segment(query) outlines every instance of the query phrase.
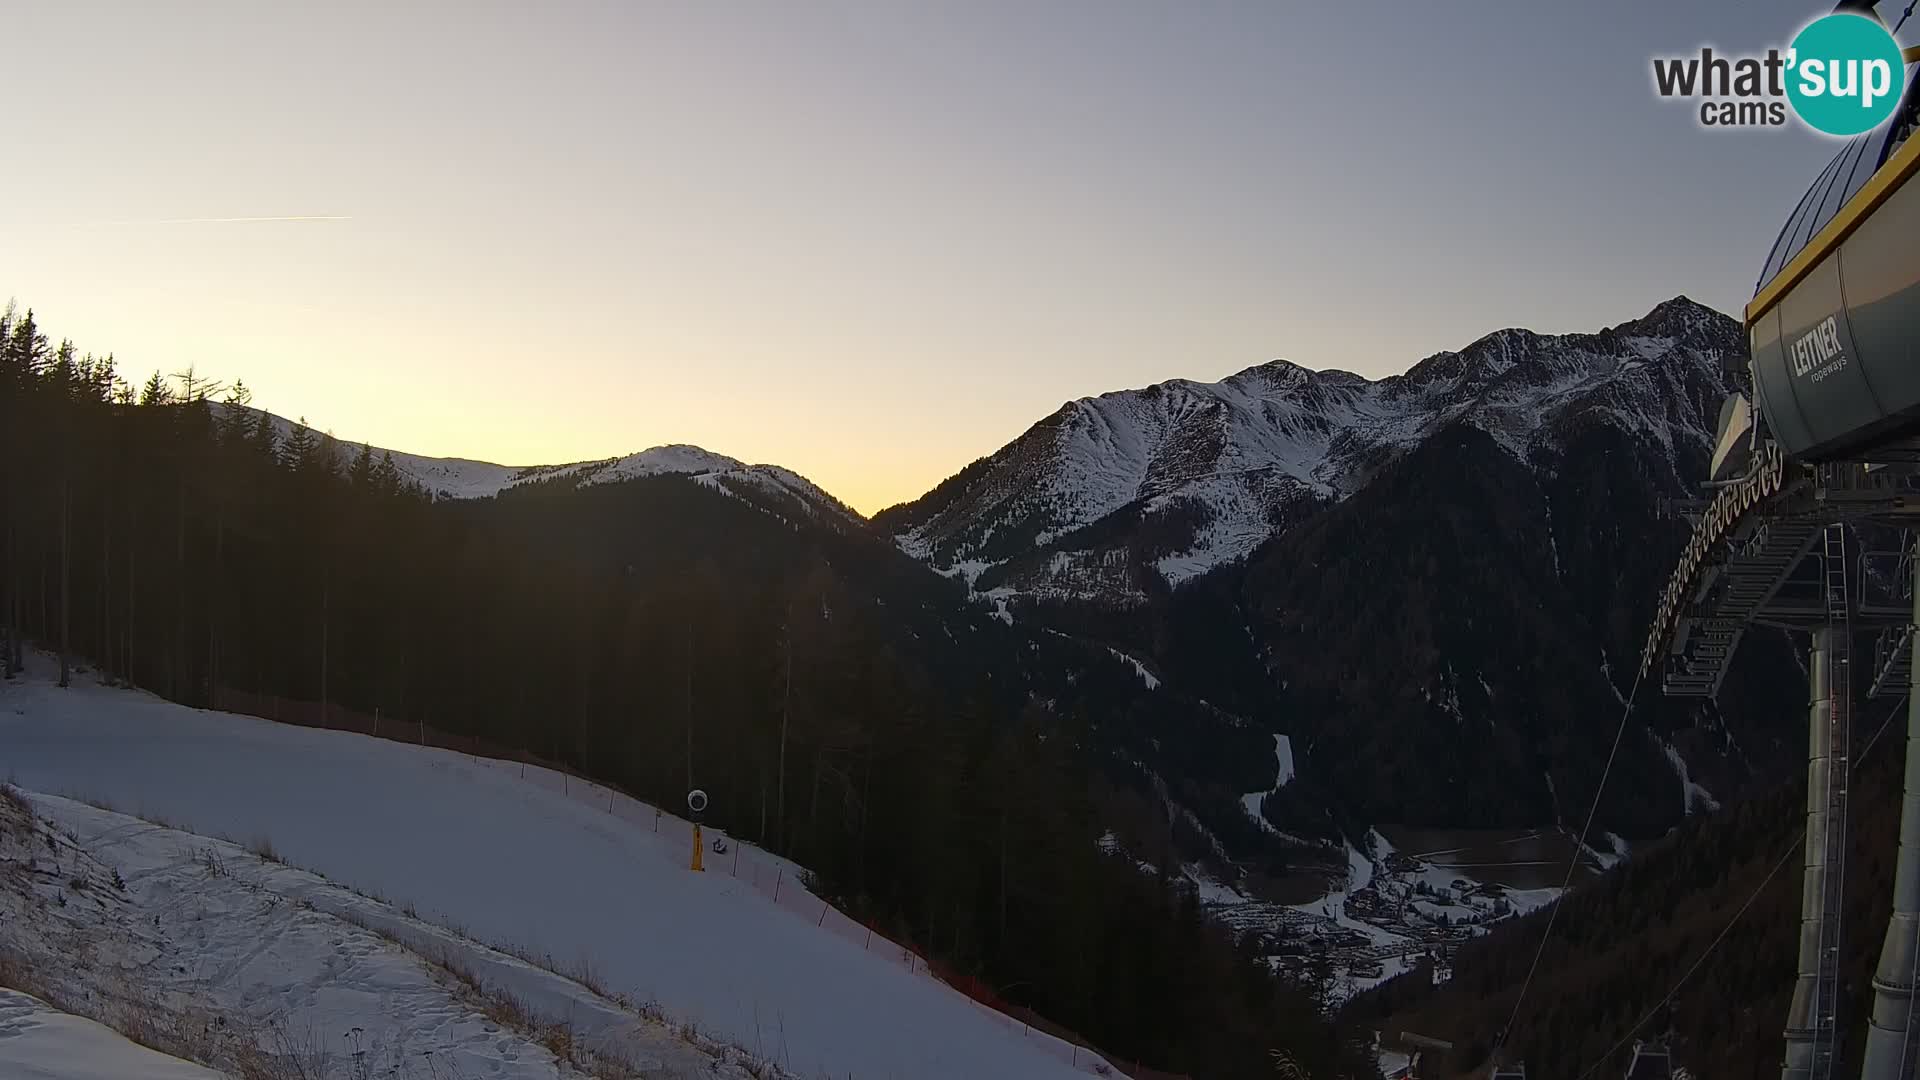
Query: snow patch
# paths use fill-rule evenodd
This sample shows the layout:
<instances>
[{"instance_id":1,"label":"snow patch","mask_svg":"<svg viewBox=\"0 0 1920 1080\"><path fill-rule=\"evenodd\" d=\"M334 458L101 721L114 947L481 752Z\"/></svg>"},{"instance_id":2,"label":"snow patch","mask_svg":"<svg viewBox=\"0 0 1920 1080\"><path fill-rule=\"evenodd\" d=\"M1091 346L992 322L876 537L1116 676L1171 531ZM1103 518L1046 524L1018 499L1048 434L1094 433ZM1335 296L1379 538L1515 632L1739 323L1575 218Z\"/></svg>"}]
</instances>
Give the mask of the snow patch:
<instances>
[{"instance_id":1,"label":"snow patch","mask_svg":"<svg viewBox=\"0 0 1920 1080\"><path fill-rule=\"evenodd\" d=\"M1240 801L1246 813L1262 830L1271 834L1279 835L1279 831L1266 819L1264 812L1264 802L1269 792L1263 792L1243 794Z\"/></svg>"},{"instance_id":2,"label":"snow patch","mask_svg":"<svg viewBox=\"0 0 1920 1080\"><path fill-rule=\"evenodd\" d=\"M1691 817L1698 806L1708 813L1717 812L1721 806L1703 786L1692 780L1687 763L1676 747L1669 742L1656 736L1656 741L1663 751L1682 786L1684 803L1684 813Z\"/></svg>"},{"instance_id":3,"label":"snow patch","mask_svg":"<svg viewBox=\"0 0 1920 1080\"><path fill-rule=\"evenodd\" d=\"M1156 677L1138 660L1109 646L1108 651L1116 658L1130 665L1149 690L1157 689L1160 685L1160 680ZM1007 622L1011 623L1010 615Z\"/></svg>"},{"instance_id":4,"label":"snow patch","mask_svg":"<svg viewBox=\"0 0 1920 1080\"><path fill-rule=\"evenodd\" d=\"M1274 737L1277 766L1277 776L1272 790L1277 791L1292 780L1296 774L1294 757L1289 736L1276 734Z\"/></svg>"},{"instance_id":5,"label":"snow patch","mask_svg":"<svg viewBox=\"0 0 1920 1080\"><path fill-rule=\"evenodd\" d=\"M1250 898L1231 887L1220 882L1196 864L1188 864L1183 869L1185 878L1195 890L1202 903L1215 906L1228 906L1248 903Z\"/></svg>"},{"instance_id":6,"label":"snow patch","mask_svg":"<svg viewBox=\"0 0 1920 1080\"><path fill-rule=\"evenodd\" d=\"M1265 818L1264 803L1267 796L1278 791L1296 776L1294 759L1289 736L1274 734L1277 769L1275 783L1265 791L1249 793L1241 796L1240 802L1247 814L1265 831L1277 836L1284 836Z\"/></svg>"},{"instance_id":7,"label":"snow patch","mask_svg":"<svg viewBox=\"0 0 1920 1080\"><path fill-rule=\"evenodd\" d=\"M1348 877L1347 888L1349 892L1357 892L1366 888L1371 884L1374 873L1374 866L1371 860L1348 840L1345 845L1348 859Z\"/></svg>"},{"instance_id":8,"label":"snow patch","mask_svg":"<svg viewBox=\"0 0 1920 1080\"><path fill-rule=\"evenodd\" d=\"M1558 899L1563 891L1558 887L1544 887L1533 889L1506 889L1504 895L1516 916L1527 914L1545 907Z\"/></svg>"}]
</instances>

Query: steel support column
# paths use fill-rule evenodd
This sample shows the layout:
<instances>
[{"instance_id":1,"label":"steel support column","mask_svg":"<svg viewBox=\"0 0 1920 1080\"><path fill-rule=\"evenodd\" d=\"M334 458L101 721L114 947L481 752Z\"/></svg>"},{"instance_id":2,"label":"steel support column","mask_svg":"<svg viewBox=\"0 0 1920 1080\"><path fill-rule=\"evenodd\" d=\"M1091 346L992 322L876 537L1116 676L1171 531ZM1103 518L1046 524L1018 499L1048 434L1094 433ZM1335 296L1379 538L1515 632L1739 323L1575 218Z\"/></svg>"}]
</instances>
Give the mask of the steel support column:
<instances>
[{"instance_id":1,"label":"steel support column","mask_svg":"<svg viewBox=\"0 0 1920 1080\"><path fill-rule=\"evenodd\" d=\"M1920 1067L1915 1045L1920 1033L1912 1029L1916 966L1920 966L1920 695L1908 692L1908 725L1899 847L1895 871L1892 911L1873 982L1874 1000L1861 1071L1862 1080L1909 1080ZM1915 623L1920 625L1920 581L1914 583Z\"/></svg>"},{"instance_id":2,"label":"steel support column","mask_svg":"<svg viewBox=\"0 0 1920 1080\"><path fill-rule=\"evenodd\" d=\"M1784 1034L1786 1045L1781 1080L1815 1080L1816 1058L1831 1050L1820 1046L1820 962L1827 911L1829 764L1833 710L1830 657L1833 633L1825 627L1813 631L1808 667L1810 693L1806 813L1802 913L1797 959L1797 978Z\"/></svg>"}]
</instances>

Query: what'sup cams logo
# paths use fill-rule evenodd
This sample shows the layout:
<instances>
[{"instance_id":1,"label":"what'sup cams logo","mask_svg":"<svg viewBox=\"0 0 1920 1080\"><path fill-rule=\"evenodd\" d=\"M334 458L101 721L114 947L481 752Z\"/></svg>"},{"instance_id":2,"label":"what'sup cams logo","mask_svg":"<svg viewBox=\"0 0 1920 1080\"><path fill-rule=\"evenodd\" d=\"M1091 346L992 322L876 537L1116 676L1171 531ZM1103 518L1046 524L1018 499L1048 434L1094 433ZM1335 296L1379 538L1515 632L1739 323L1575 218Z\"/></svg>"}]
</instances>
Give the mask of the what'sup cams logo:
<instances>
[{"instance_id":1,"label":"what'sup cams logo","mask_svg":"<svg viewBox=\"0 0 1920 1080\"><path fill-rule=\"evenodd\" d=\"M1840 138L1872 130L1890 117L1901 99L1906 77L1901 48L1892 34L1877 19L1841 11L1818 19L1804 27L1785 50L1771 48L1761 55L1725 56L1706 46L1697 55L1657 57L1652 60L1653 87L1660 98L1697 100L1698 123L1709 128L1777 127L1786 125L1790 112L1815 131Z\"/></svg>"}]
</instances>

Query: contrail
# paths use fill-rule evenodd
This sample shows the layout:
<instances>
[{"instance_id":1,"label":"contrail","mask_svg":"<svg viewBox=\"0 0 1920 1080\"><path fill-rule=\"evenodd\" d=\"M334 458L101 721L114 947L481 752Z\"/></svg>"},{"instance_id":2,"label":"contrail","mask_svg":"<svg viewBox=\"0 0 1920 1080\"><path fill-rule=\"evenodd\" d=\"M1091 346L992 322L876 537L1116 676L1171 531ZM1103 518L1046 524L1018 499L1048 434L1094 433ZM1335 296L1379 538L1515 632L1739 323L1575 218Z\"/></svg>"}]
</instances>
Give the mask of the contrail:
<instances>
[{"instance_id":1,"label":"contrail","mask_svg":"<svg viewBox=\"0 0 1920 1080\"><path fill-rule=\"evenodd\" d=\"M313 222L351 221L351 216L317 215L285 215L278 216L210 217L67 223L67 227L92 227L236 223Z\"/></svg>"}]
</instances>

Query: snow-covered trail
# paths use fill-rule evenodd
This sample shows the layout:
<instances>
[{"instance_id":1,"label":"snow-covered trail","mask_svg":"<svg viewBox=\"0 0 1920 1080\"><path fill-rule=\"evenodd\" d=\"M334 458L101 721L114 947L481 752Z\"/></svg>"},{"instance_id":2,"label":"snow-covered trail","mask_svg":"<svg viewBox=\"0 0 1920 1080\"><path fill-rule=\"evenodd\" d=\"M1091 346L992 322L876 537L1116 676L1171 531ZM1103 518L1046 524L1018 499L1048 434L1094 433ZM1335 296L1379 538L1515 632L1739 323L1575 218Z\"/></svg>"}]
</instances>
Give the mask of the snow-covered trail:
<instances>
[{"instance_id":1,"label":"snow-covered trail","mask_svg":"<svg viewBox=\"0 0 1920 1080\"><path fill-rule=\"evenodd\" d=\"M12 1080L224 1080L221 1074L137 1045L103 1025L61 1011L39 999L0 987L0 1075Z\"/></svg>"},{"instance_id":2,"label":"snow-covered trail","mask_svg":"<svg viewBox=\"0 0 1920 1080\"><path fill-rule=\"evenodd\" d=\"M952 989L774 906L746 880L685 870L685 835L660 834L452 752L185 708L141 694L82 684L64 692L35 678L0 691L0 774L31 790L106 801L127 812L243 842L266 837L285 859L353 888L416 907L422 916L568 967L589 967L610 990L661 1004L670 1015L809 1075L885 1078L1071 1077L1092 1071L1088 1054L1079 1054L1078 1069Z\"/></svg>"}]
</instances>

